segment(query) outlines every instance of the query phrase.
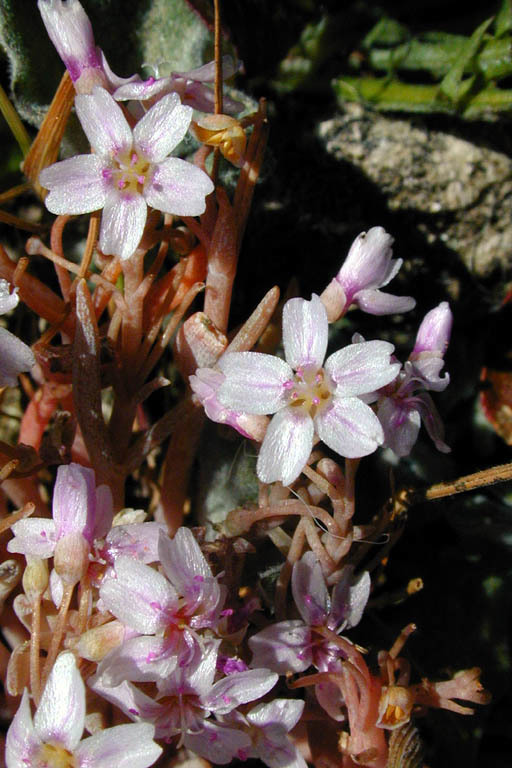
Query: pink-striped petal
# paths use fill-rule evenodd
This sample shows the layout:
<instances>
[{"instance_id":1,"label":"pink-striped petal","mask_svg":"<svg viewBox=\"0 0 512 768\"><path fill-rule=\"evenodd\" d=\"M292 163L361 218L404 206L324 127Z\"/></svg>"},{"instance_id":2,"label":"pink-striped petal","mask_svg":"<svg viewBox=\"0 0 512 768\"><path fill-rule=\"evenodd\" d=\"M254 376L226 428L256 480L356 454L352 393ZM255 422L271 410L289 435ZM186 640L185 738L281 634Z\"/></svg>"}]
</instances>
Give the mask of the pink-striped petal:
<instances>
[{"instance_id":1,"label":"pink-striped petal","mask_svg":"<svg viewBox=\"0 0 512 768\"><path fill-rule=\"evenodd\" d=\"M34 727L41 741L57 743L72 752L78 744L83 732L85 720L85 688L81 675L77 669L75 657L71 652L63 652L58 657L53 666L42 695L38 708L34 717Z\"/></svg>"},{"instance_id":2,"label":"pink-striped petal","mask_svg":"<svg viewBox=\"0 0 512 768\"><path fill-rule=\"evenodd\" d=\"M144 190L144 196L148 205L163 212L183 216L198 216L204 212L206 206L205 197L215 190L213 183L208 175L192 164L178 158L171 157L155 166L151 181L147 184Z\"/></svg>"},{"instance_id":3,"label":"pink-striped petal","mask_svg":"<svg viewBox=\"0 0 512 768\"><path fill-rule=\"evenodd\" d=\"M261 698L273 688L278 680L278 674L267 669L259 668L231 674L215 683L208 695L202 700L205 708L219 715L225 715L241 705Z\"/></svg>"},{"instance_id":4,"label":"pink-striped petal","mask_svg":"<svg viewBox=\"0 0 512 768\"><path fill-rule=\"evenodd\" d=\"M330 356L326 361L325 368L328 373L337 386L335 393L336 397L348 397L371 392L384 386L394 380L398 374L401 367L399 363L391 363L390 358L394 348L392 344L382 341L368 341L349 345Z\"/></svg>"},{"instance_id":5,"label":"pink-striped petal","mask_svg":"<svg viewBox=\"0 0 512 768\"><path fill-rule=\"evenodd\" d=\"M125 624L135 630L144 634L152 634L167 627L166 611L173 610L177 603L177 594L165 577L150 567L132 558L122 556L117 559L115 565L116 578L109 578L105 579L100 589L100 596L108 610Z\"/></svg>"},{"instance_id":6,"label":"pink-striped petal","mask_svg":"<svg viewBox=\"0 0 512 768\"><path fill-rule=\"evenodd\" d=\"M12 553L17 553L25 555L30 555L44 559L53 556L57 539L56 534L56 527L54 521L50 519L39 518L21 520L13 524L11 528L14 538L9 541L7 545L7 550Z\"/></svg>"},{"instance_id":7,"label":"pink-striped petal","mask_svg":"<svg viewBox=\"0 0 512 768\"><path fill-rule=\"evenodd\" d=\"M97 155L107 158L129 151L132 145L132 132L121 108L106 89L95 87L92 94L77 95L75 99L75 109L83 129L92 147Z\"/></svg>"},{"instance_id":8,"label":"pink-striped petal","mask_svg":"<svg viewBox=\"0 0 512 768\"><path fill-rule=\"evenodd\" d=\"M332 406L316 416L315 421L315 427L318 435L323 442L338 454L347 458L356 458L365 456L375 451L377 447L383 443L384 435L382 427L376 415L370 407L357 398L340 398L334 397Z\"/></svg>"},{"instance_id":9,"label":"pink-striped petal","mask_svg":"<svg viewBox=\"0 0 512 768\"><path fill-rule=\"evenodd\" d=\"M147 206L143 197L137 194L131 195L124 195L113 189L108 196L105 204L102 217L99 244L100 250L107 255L118 255L123 261L133 255L142 237L147 216Z\"/></svg>"},{"instance_id":10,"label":"pink-striped petal","mask_svg":"<svg viewBox=\"0 0 512 768\"><path fill-rule=\"evenodd\" d=\"M176 668L178 661L177 655L169 652L170 644L168 640L162 637L146 636L138 636L127 640L119 647L110 652L105 658L98 671L101 675L102 682L111 687L116 687L126 680L133 682L149 682L167 678Z\"/></svg>"},{"instance_id":11,"label":"pink-striped petal","mask_svg":"<svg viewBox=\"0 0 512 768\"><path fill-rule=\"evenodd\" d=\"M29 695L25 688L20 705L7 732L5 758L6 764L6 768L25 768L34 764L33 760L41 745L41 741L35 730L32 720Z\"/></svg>"},{"instance_id":12,"label":"pink-striped petal","mask_svg":"<svg viewBox=\"0 0 512 768\"><path fill-rule=\"evenodd\" d=\"M403 400L384 397L379 402L377 414L384 431L386 447L390 448L397 456L402 457L409 455L418 437L421 421L420 414L414 404L408 403L407 399Z\"/></svg>"},{"instance_id":13,"label":"pink-striped petal","mask_svg":"<svg viewBox=\"0 0 512 768\"><path fill-rule=\"evenodd\" d=\"M314 428L310 415L292 407L286 407L274 415L268 428L257 460L257 474L260 480L265 483L280 481L285 485L289 485L299 476L309 457L312 449Z\"/></svg>"},{"instance_id":14,"label":"pink-striped petal","mask_svg":"<svg viewBox=\"0 0 512 768\"><path fill-rule=\"evenodd\" d=\"M106 202L108 190L108 183L102 174L106 164L101 158L95 155L78 155L52 165L42 171L39 177L40 184L50 191L45 200L45 205L50 212L59 215L69 214L74 215L91 212L102 208Z\"/></svg>"},{"instance_id":15,"label":"pink-striped petal","mask_svg":"<svg viewBox=\"0 0 512 768\"><path fill-rule=\"evenodd\" d=\"M145 158L151 162L158 163L165 159L186 135L192 118L192 108L181 104L178 94L172 93L160 99L144 116L136 125L133 132L135 150L140 151Z\"/></svg>"},{"instance_id":16,"label":"pink-striped petal","mask_svg":"<svg viewBox=\"0 0 512 768\"><path fill-rule=\"evenodd\" d=\"M147 768L153 764L162 753L162 748L157 744L153 740L155 730L153 725L148 723L139 723L135 724L125 724L103 730L83 740L76 751L77 763L82 766L94 766L94 768L138 768Z\"/></svg>"},{"instance_id":17,"label":"pink-striped petal","mask_svg":"<svg viewBox=\"0 0 512 768\"><path fill-rule=\"evenodd\" d=\"M300 560L294 564L292 575L292 592L295 603L305 623L311 626L319 626L325 624L329 610L330 599L320 563L313 552L306 552Z\"/></svg>"},{"instance_id":18,"label":"pink-striped petal","mask_svg":"<svg viewBox=\"0 0 512 768\"><path fill-rule=\"evenodd\" d=\"M415 298L408 296L397 296L373 289L361 290L354 298L355 301L362 310L373 315L380 316L390 314L407 312L411 310L415 307L416 303Z\"/></svg>"},{"instance_id":19,"label":"pink-striped petal","mask_svg":"<svg viewBox=\"0 0 512 768\"><path fill-rule=\"evenodd\" d=\"M310 629L301 620L287 620L269 626L249 639L249 645L253 654L252 667L265 667L283 675L289 672L299 673L304 671L312 664L311 637Z\"/></svg>"},{"instance_id":20,"label":"pink-striped petal","mask_svg":"<svg viewBox=\"0 0 512 768\"><path fill-rule=\"evenodd\" d=\"M291 731L299 721L305 706L305 701L298 699L276 699L268 703L259 703L248 712L246 716L248 721L259 728L263 728L266 726L279 725L287 732Z\"/></svg>"},{"instance_id":21,"label":"pink-striped petal","mask_svg":"<svg viewBox=\"0 0 512 768\"><path fill-rule=\"evenodd\" d=\"M225 380L221 384L218 390L218 398L221 403L229 408L254 414L269 414L274 413L287 404L287 397L285 384L293 378L293 372L287 363L274 356L260 353L248 352L234 352L223 355L218 362L218 366L225 376Z\"/></svg>"},{"instance_id":22,"label":"pink-striped petal","mask_svg":"<svg viewBox=\"0 0 512 768\"><path fill-rule=\"evenodd\" d=\"M311 366L320 367L323 363L327 347L328 337L328 323L326 309L318 296L314 295L310 301L299 298L289 300L285 305L283 311L283 341L286 360L291 367L296 370L300 367Z\"/></svg>"},{"instance_id":23,"label":"pink-striped petal","mask_svg":"<svg viewBox=\"0 0 512 768\"><path fill-rule=\"evenodd\" d=\"M193 752L203 757L216 766L230 763L236 757L245 757L245 753L249 750L251 743L250 737L242 731L223 726L208 720L201 725L201 730L196 733L186 733L184 737L184 745Z\"/></svg>"}]
</instances>

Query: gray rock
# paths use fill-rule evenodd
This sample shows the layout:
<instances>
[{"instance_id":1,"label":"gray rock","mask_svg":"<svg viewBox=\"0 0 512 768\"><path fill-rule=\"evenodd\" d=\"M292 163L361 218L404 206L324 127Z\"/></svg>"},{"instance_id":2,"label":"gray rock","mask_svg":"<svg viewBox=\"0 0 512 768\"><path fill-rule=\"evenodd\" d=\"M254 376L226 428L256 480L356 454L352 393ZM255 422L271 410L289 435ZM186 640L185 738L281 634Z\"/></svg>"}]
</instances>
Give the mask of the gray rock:
<instances>
[{"instance_id":1,"label":"gray rock","mask_svg":"<svg viewBox=\"0 0 512 768\"><path fill-rule=\"evenodd\" d=\"M409 211L416 216L418 228L431 244L439 241L459 254L466 267L476 276L484 277L498 266L505 270L512 262L512 161L506 154L473 144L450 133L430 129L421 122L396 119L367 110L360 104L348 104L344 113L321 123L317 135L328 153L357 167L376 185L385 197L390 211Z\"/></svg>"}]
</instances>

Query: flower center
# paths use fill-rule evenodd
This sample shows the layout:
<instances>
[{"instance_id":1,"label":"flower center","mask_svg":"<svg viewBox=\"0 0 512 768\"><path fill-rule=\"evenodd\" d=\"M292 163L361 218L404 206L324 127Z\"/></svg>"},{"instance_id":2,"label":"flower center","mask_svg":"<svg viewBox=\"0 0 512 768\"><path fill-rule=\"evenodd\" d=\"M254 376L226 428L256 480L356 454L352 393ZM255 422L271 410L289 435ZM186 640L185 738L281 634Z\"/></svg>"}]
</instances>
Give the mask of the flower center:
<instances>
[{"instance_id":1,"label":"flower center","mask_svg":"<svg viewBox=\"0 0 512 768\"><path fill-rule=\"evenodd\" d=\"M333 387L329 376L323 368L317 368L310 366L305 366L297 369L294 377L285 383L285 388L289 390L288 395L289 401L289 405L302 409L313 417L330 403L332 395Z\"/></svg>"},{"instance_id":2,"label":"flower center","mask_svg":"<svg viewBox=\"0 0 512 768\"><path fill-rule=\"evenodd\" d=\"M115 156L115 167L105 172L116 188L121 192L142 194L146 182L150 180L152 167L152 164L133 150Z\"/></svg>"},{"instance_id":3,"label":"flower center","mask_svg":"<svg viewBox=\"0 0 512 768\"><path fill-rule=\"evenodd\" d=\"M76 768L77 764L74 755L62 746L49 742L41 745L35 756L32 765L36 768Z\"/></svg>"}]
</instances>

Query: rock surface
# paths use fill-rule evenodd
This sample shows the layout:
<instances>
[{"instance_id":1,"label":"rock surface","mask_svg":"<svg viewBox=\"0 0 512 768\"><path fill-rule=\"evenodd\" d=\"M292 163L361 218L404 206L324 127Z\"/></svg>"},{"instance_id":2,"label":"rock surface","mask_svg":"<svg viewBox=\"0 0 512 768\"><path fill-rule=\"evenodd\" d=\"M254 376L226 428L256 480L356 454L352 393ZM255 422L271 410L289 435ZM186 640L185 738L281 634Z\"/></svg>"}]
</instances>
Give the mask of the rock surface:
<instances>
[{"instance_id":1,"label":"rock surface","mask_svg":"<svg viewBox=\"0 0 512 768\"><path fill-rule=\"evenodd\" d=\"M430 129L420 121L413 123L372 112L357 104L348 104L343 113L319 124L318 136L328 153L357 167L377 186L386 199L390 211L407 211L417 215L419 229L430 243L441 242L459 254L466 267L476 276L485 277L497 267L505 269L512 264L512 160L505 154L464 140L451 133Z\"/></svg>"}]
</instances>

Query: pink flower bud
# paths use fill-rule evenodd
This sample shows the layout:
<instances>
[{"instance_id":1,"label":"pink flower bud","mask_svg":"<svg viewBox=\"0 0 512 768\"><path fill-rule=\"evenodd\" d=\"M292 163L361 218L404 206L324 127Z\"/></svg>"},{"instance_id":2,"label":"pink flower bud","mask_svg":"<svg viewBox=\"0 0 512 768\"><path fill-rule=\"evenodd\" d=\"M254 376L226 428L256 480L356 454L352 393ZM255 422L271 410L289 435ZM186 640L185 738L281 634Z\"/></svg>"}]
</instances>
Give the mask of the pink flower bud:
<instances>
[{"instance_id":1,"label":"pink flower bud","mask_svg":"<svg viewBox=\"0 0 512 768\"><path fill-rule=\"evenodd\" d=\"M82 6L78 0L38 0L38 6L46 29L51 40L64 63L78 93L90 93L94 85L106 86L106 81L99 53L96 47L91 24Z\"/></svg>"},{"instance_id":2,"label":"pink flower bud","mask_svg":"<svg viewBox=\"0 0 512 768\"><path fill-rule=\"evenodd\" d=\"M449 342L453 321L453 316L448 302L441 302L438 306L427 313L424 318L418 330L414 348L410 358L412 360L416 360L423 352L435 353L439 356L444 356L446 350Z\"/></svg>"}]
</instances>

